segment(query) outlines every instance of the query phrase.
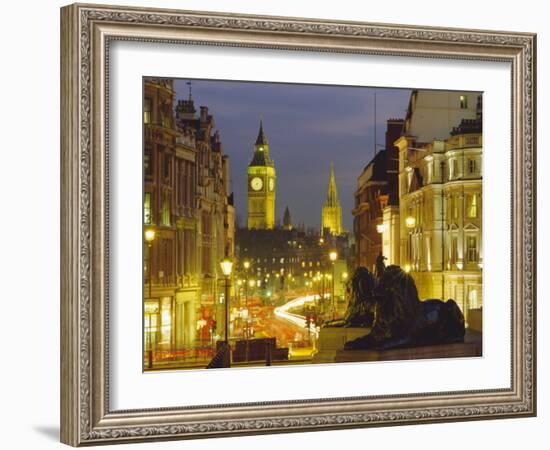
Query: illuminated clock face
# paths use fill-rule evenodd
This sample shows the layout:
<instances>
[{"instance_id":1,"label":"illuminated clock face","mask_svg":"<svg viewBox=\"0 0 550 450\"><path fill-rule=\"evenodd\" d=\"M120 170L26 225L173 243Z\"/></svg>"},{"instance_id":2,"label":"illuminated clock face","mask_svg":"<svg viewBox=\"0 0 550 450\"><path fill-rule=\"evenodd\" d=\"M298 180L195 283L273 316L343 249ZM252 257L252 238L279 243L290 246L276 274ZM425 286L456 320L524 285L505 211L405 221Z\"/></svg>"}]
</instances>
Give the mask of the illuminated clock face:
<instances>
[{"instance_id":1,"label":"illuminated clock face","mask_svg":"<svg viewBox=\"0 0 550 450\"><path fill-rule=\"evenodd\" d=\"M275 183L273 178L270 178L269 180L268 187L269 185L269 190L272 191L274 190L274 185Z\"/></svg>"},{"instance_id":2,"label":"illuminated clock face","mask_svg":"<svg viewBox=\"0 0 550 450\"><path fill-rule=\"evenodd\" d=\"M263 183L262 179L258 177L253 177L250 183L251 187L254 191L258 191L262 189L263 185Z\"/></svg>"}]
</instances>

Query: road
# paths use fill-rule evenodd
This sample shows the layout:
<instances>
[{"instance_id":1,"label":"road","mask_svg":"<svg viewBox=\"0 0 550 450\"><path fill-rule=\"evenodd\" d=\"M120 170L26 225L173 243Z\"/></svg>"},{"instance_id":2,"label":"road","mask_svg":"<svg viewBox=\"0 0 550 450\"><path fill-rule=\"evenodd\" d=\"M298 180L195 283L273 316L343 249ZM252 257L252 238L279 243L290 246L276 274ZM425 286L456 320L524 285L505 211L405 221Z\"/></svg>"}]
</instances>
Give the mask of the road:
<instances>
[{"instance_id":1,"label":"road","mask_svg":"<svg viewBox=\"0 0 550 450\"><path fill-rule=\"evenodd\" d=\"M306 329L306 320L305 316L304 316L289 312L289 310L303 306L306 303L310 303L315 301L319 299L319 296L309 295L305 296L298 297L288 302L281 306L274 309L274 314L279 318L289 322L297 326L302 330ZM310 325L310 331L312 335L318 336L318 329L314 325Z\"/></svg>"}]
</instances>

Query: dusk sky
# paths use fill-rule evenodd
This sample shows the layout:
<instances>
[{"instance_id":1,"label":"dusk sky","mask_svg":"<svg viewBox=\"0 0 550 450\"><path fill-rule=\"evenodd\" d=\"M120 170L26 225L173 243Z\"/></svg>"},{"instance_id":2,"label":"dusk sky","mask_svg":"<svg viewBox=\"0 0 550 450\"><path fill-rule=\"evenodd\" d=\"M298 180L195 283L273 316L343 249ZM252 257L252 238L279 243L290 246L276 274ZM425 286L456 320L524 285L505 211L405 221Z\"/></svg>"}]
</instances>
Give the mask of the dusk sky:
<instances>
[{"instance_id":1,"label":"dusk sky","mask_svg":"<svg viewBox=\"0 0 550 450\"><path fill-rule=\"evenodd\" d=\"M231 175L237 213L241 225L246 224L247 180L247 167L251 159L261 116L270 147L270 157L274 160L277 174L276 203L276 219L281 222L285 206L289 207L294 226L304 222L305 226L320 227L322 205L325 199L329 175L329 165L333 162L345 229L352 231L353 220L351 213L358 176L374 154L374 95L376 91L377 115L377 142L381 149L385 138L386 120L390 118L404 118L411 90L395 89L224 81L192 80L192 98L198 113L200 106L207 106L220 133L225 153L230 156ZM179 99L187 99L189 94L188 78L173 81Z\"/></svg>"}]
</instances>

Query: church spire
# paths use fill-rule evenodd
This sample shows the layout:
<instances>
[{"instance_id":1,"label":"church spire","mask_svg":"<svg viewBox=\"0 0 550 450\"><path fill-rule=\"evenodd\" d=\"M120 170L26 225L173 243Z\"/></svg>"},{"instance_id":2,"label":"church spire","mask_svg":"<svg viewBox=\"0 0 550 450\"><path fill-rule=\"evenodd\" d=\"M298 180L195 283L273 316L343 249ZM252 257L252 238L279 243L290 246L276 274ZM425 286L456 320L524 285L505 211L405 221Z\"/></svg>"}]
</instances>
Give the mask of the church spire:
<instances>
[{"instance_id":1,"label":"church spire","mask_svg":"<svg viewBox=\"0 0 550 450\"><path fill-rule=\"evenodd\" d=\"M263 127L263 121L264 120L260 119L260 125L258 135L256 141L254 145L254 154L250 166L273 166L273 160L270 159L269 154L269 145L268 140L264 132Z\"/></svg>"},{"instance_id":2,"label":"church spire","mask_svg":"<svg viewBox=\"0 0 550 450\"><path fill-rule=\"evenodd\" d=\"M335 178L334 170L334 166L331 161L330 168L330 173L329 182L327 190L327 196L325 202L325 206L333 207L340 206L339 203L337 188Z\"/></svg>"},{"instance_id":3,"label":"church spire","mask_svg":"<svg viewBox=\"0 0 550 450\"><path fill-rule=\"evenodd\" d=\"M267 145L268 143L268 141L264 133L263 128L263 121L261 118L260 122L260 126L258 136L255 144L256 146L263 145Z\"/></svg>"},{"instance_id":4,"label":"church spire","mask_svg":"<svg viewBox=\"0 0 550 450\"><path fill-rule=\"evenodd\" d=\"M283 228L288 230L292 230L292 224L291 217L288 206L286 206L284 211L283 222Z\"/></svg>"},{"instance_id":5,"label":"church spire","mask_svg":"<svg viewBox=\"0 0 550 450\"><path fill-rule=\"evenodd\" d=\"M322 211L322 232L328 231L331 235L338 235L343 234L341 206L339 201L336 183L333 163L331 161L330 169L329 184L328 182L327 194Z\"/></svg>"}]
</instances>

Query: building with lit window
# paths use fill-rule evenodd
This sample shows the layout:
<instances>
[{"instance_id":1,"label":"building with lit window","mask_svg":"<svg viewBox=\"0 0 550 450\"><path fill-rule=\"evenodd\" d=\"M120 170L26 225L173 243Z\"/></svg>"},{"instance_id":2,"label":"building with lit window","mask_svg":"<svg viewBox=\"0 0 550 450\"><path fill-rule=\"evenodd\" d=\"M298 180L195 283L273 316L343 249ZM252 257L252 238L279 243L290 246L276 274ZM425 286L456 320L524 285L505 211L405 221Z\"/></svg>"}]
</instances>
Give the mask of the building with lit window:
<instances>
[{"instance_id":1,"label":"building with lit window","mask_svg":"<svg viewBox=\"0 0 550 450\"><path fill-rule=\"evenodd\" d=\"M347 235L334 236L327 240L319 235L318 231L311 229L307 232L297 228L277 227L271 230L252 230L241 228L237 230L237 252L239 265L236 269L236 278L242 277L243 286L252 281L247 290L247 295L261 298L264 303L280 304L288 295L323 294L331 295L332 290L332 277L335 281L334 286L335 297L342 300L348 275L348 246ZM335 252L335 261L330 260L331 252ZM244 267L245 261L249 267Z\"/></svg>"},{"instance_id":2,"label":"building with lit window","mask_svg":"<svg viewBox=\"0 0 550 450\"><path fill-rule=\"evenodd\" d=\"M198 117L192 98L179 101L174 114L175 93L172 80L147 79L144 84L143 120L144 124L144 227L151 238L144 244L144 319L146 348L158 352L186 351L202 345L201 340L210 341L207 323L215 321L217 284L222 277L219 273L219 261L227 254L232 256L234 244L234 210L231 204L229 168L229 161L223 150L219 135L214 129L214 122L206 107L201 107ZM203 331L198 324L205 324Z\"/></svg>"},{"instance_id":3,"label":"building with lit window","mask_svg":"<svg viewBox=\"0 0 550 450\"><path fill-rule=\"evenodd\" d=\"M200 296L195 298L194 317L192 321L207 324L197 333L205 346L212 337L211 332L222 337L224 323L221 319L223 315L223 282L224 278L218 263L226 256L232 257L234 253L235 225L235 211L233 206L230 179L229 157L224 154L219 132L215 128L215 123L206 106L201 106L197 116L193 100L190 95L187 100L179 100L176 109L176 122L179 130L184 134L189 133L194 137L196 176L193 188L196 213L196 232L190 246L196 253L194 277L196 277L200 286ZM213 323L217 324L215 328L210 328Z\"/></svg>"},{"instance_id":4,"label":"building with lit window","mask_svg":"<svg viewBox=\"0 0 550 450\"><path fill-rule=\"evenodd\" d=\"M478 93L458 92L413 91L402 136L396 142L399 153L400 265L414 276L421 298L453 298L464 312L468 321L469 310L482 308L482 268L483 264L482 235L482 130L481 97ZM439 118L432 120L433 114L437 109Z\"/></svg>"},{"instance_id":5,"label":"building with lit window","mask_svg":"<svg viewBox=\"0 0 550 450\"><path fill-rule=\"evenodd\" d=\"M273 229L275 225L276 189L276 169L274 160L270 157L268 140L263 129L263 123L260 122L259 132L254 147L253 157L247 169L248 182L247 223L248 229Z\"/></svg>"},{"instance_id":6,"label":"building with lit window","mask_svg":"<svg viewBox=\"0 0 550 450\"><path fill-rule=\"evenodd\" d=\"M180 320L176 315L176 295L178 288L178 271L176 266L177 242L178 237L177 228L177 165L176 150L179 134L175 124L172 110L175 93L171 80L151 79L144 82L144 112L143 116L144 128L144 229L154 232L153 238L144 247L144 306L145 342L147 347L159 350L168 350L176 347L176 322Z\"/></svg>"},{"instance_id":7,"label":"building with lit window","mask_svg":"<svg viewBox=\"0 0 550 450\"><path fill-rule=\"evenodd\" d=\"M355 206L353 210L356 257L356 264L367 268L373 271L380 252L386 259L386 264L399 264L399 246L391 244L399 241L398 155L398 148L394 146L394 142L400 137L404 121L400 119L389 119L387 123L387 128L385 138L385 148L378 152L370 162L366 165L357 181L357 189L354 194L355 200Z\"/></svg>"}]
</instances>

